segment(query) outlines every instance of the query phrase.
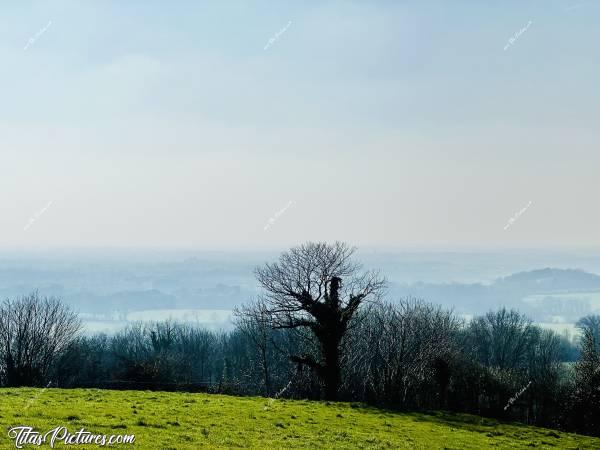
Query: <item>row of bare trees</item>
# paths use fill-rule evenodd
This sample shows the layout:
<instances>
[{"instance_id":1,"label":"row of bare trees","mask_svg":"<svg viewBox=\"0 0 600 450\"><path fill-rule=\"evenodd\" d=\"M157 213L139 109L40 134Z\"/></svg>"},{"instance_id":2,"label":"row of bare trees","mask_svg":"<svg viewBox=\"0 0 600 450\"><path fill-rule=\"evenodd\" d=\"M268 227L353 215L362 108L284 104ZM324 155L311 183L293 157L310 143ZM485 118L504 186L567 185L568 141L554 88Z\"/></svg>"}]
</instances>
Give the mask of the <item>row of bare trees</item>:
<instances>
[{"instance_id":1,"label":"row of bare trees","mask_svg":"<svg viewBox=\"0 0 600 450\"><path fill-rule=\"evenodd\" d=\"M353 259L353 249L345 244L309 243L284 252L278 261L255 270L263 294L236 311L236 328L230 332L210 332L194 325L169 322L133 324L114 335L79 336L80 326L76 315L55 299L38 298L37 294L15 301L5 301L0 310L0 383L4 385L43 385L50 381L64 387L88 386L163 389L205 389L236 394L361 401L403 409L449 409L592 433L599 431L600 410L600 317L590 316L578 322L582 332L578 350L568 338L538 327L518 312L502 309L466 322L445 309L414 299L383 302L385 282L376 272L364 271Z\"/></svg>"},{"instance_id":2,"label":"row of bare trees","mask_svg":"<svg viewBox=\"0 0 600 450\"><path fill-rule=\"evenodd\" d=\"M272 390L271 371L268 362L269 339L284 329L295 345L285 350L289 361L296 365L296 374L311 373L326 399L357 399L407 408L446 408L521 420L532 423L598 433L600 429L600 387L599 340L600 318L593 316L582 319L578 325L582 329L581 358L576 364L568 364L573 347L566 338L533 325L529 319L515 311L503 309L476 318L467 324L441 308L410 299L392 304L381 301L386 282L375 272L364 271L353 259L354 249L343 243L307 243L282 254L278 261L259 268L255 272L263 294L254 301L235 312L258 352L266 393Z\"/></svg>"},{"instance_id":3,"label":"row of bare trees","mask_svg":"<svg viewBox=\"0 0 600 450\"><path fill-rule=\"evenodd\" d=\"M431 398L438 396L442 407L446 398L449 379L449 365L458 349L457 334L460 328L460 322L448 312L434 306L412 299L408 299L395 304L385 303L370 308L361 319L358 327L349 334L347 341L350 349L346 354L344 364L347 377L343 391L347 391L346 396L356 397L372 402L381 403L408 408L431 403Z\"/></svg>"}]
</instances>

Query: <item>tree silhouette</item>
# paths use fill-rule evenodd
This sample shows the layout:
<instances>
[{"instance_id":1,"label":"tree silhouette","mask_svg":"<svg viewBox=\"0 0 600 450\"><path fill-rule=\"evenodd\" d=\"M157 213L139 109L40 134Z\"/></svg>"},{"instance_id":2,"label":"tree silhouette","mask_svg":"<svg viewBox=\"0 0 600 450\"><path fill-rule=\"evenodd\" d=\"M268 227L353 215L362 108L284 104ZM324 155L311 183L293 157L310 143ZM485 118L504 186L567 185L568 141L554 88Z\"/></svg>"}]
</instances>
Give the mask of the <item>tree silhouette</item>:
<instances>
[{"instance_id":1,"label":"tree silhouette","mask_svg":"<svg viewBox=\"0 0 600 450\"><path fill-rule=\"evenodd\" d=\"M289 355L291 360L300 366L309 366L323 383L325 399L333 400L337 398L341 382L341 361L344 349L344 338L357 312L363 303L376 298L386 283L376 272L361 272L361 266L351 260L355 250L344 243L338 242L331 244L310 242L283 253L277 262L259 267L255 271L258 282L264 291L259 302L244 307L236 314L247 317L257 316L256 308L260 305L260 316L267 316L270 326L274 329L297 329L308 330L316 341L319 352Z\"/></svg>"}]
</instances>

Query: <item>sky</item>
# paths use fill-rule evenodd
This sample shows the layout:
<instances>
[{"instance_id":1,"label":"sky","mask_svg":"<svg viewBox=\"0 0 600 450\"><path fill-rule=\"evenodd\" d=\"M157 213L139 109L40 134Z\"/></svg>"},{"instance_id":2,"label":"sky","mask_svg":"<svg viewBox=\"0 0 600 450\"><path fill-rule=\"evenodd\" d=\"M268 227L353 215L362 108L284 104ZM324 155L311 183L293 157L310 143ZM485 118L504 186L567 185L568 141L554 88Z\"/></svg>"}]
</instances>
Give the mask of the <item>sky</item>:
<instances>
[{"instance_id":1,"label":"sky","mask_svg":"<svg viewBox=\"0 0 600 450\"><path fill-rule=\"evenodd\" d=\"M32 1L2 2L0 15L0 248L21 249L72 248L262 248L286 246L309 240L343 240L359 246L400 247L540 248L600 246L598 121L600 65L600 3L591 1L346 1L296 2Z\"/></svg>"}]
</instances>

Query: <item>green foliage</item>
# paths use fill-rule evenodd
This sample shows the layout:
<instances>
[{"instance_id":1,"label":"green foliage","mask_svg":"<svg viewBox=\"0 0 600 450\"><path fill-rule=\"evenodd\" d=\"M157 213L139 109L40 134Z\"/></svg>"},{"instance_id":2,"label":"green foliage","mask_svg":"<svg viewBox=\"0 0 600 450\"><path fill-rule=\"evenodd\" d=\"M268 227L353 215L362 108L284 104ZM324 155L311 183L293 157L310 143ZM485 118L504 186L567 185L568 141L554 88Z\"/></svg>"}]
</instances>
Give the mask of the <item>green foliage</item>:
<instances>
[{"instance_id":1,"label":"green foliage","mask_svg":"<svg viewBox=\"0 0 600 450\"><path fill-rule=\"evenodd\" d=\"M120 445L113 447L145 449L171 448L182 449L247 447L258 448L338 448L473 449L496 448L572 448L587 449L600 448L600 439L516 424L508 424L470 415L442 413L400 413L369 407L359 404L270 399L251 397L232 397L221 395L135 391L36 389L0 389L0 427L4 432L0 437L0 449L14 449L14 443L7 437L6 430L14 426L32 426L39 432L66 425L72 432L84 427L88 431L105 434L136 434L135 446Z\"/></svg>"}]
</instances>

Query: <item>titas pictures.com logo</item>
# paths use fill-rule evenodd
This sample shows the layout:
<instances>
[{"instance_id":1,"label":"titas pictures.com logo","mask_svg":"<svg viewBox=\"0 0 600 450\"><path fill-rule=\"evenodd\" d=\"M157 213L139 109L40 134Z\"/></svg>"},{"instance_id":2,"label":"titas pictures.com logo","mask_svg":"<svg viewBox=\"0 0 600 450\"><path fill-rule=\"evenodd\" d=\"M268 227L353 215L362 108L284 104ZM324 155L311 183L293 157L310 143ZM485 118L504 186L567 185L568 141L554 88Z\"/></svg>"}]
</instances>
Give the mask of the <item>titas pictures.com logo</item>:
<instances>
[{"instance_id":1,"label":"titas pictures.com logo","mask_svg":"<svg viewBox=\"0 0 600 450\"><path fill-rule=\"evenodd\" d=\"M94 434L82 428L78 431L74 433L70 433L66 427L60 426L43 433L36 431L31 427L26 426L12 427L8 432L8 437L13 440L16 448L21 449L26 445L32 445L36 446L49 445L52 449L57 444L62 442L65 445L91 445L107 446L122 444L133 444L135 441L135 435L110 435Z\"/></svg>"}]
</instances>

